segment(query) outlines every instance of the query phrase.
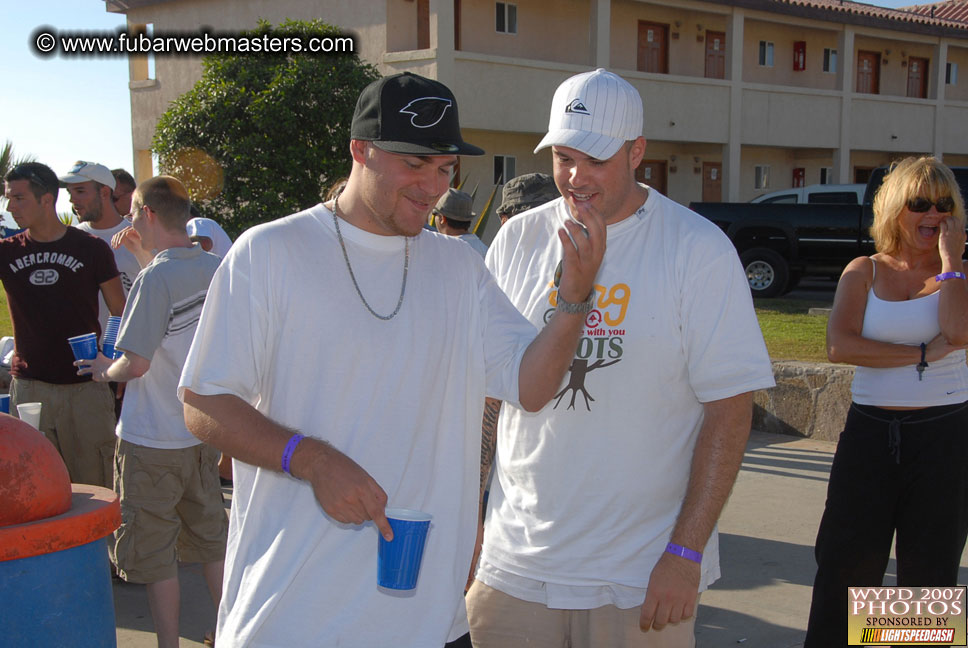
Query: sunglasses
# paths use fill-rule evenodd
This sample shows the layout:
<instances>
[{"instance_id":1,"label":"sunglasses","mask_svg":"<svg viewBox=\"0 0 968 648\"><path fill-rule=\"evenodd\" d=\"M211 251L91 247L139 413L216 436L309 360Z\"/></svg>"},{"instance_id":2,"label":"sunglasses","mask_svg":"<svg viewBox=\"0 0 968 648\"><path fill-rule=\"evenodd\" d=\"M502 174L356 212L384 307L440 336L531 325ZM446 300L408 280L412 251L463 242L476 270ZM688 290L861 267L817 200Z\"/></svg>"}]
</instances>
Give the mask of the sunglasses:
<instances>
[{"instance_id":1,"label":"sunglasses","mask_svg":"<svg viewBox=\"0 0 968 648\"><path fill-rule=\"evenodd\" d=\"M919 197L908 200L906 204L908 210L917 213L924 213L929 211L933 205L939 213L948 213L952 211L954 207L954 199L949 196L940 198L933 202L923 197Z\"/></svg>"},{"instance_id":2,"label":"sunglasses","mask_svg":"<svg viewBox=\"0 0 968 648\"><path fill-rule=\"evenodd\" d=\"M13 169L14 174L26 176L27 181L35 184L41 187L45 192L50 193L50 190L46 183L33 171L22 166L18 166Z\"/></svg>"}]
</instances>

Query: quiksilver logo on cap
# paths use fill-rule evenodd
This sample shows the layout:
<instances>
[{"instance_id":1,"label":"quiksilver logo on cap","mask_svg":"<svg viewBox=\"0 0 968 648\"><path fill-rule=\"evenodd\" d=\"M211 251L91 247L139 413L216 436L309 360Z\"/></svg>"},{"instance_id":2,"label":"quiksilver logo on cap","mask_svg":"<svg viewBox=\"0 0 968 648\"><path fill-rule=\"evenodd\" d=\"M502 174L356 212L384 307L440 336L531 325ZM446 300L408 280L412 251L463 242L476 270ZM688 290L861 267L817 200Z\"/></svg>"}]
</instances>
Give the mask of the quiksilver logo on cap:
<instances>
[{"instance_id":1,"label":"quiksilver logo on cap","mask_svg":"<svg viewBox=\"0 0 968 648\"><path fill-rule=\"evenodd\" d=\"M590 113L586 107L581 99L573 99L568 105L565 110L565 113L575 113L585 115L590 115Z\"/></svg>"},{"instance_id":2,"label":"quiksilver logo on cap","mask_svg":"<svg viewBox=\"0 0 968 648\"><path fill-rule=\"evenodd\" d=\"M426 97L413 100L398 112L411 115L410 124L417 128L429 128L435 126L443 119L446 112L452 105L452 101L446 98L432 97Z\"/></svg>"}]
</instances>

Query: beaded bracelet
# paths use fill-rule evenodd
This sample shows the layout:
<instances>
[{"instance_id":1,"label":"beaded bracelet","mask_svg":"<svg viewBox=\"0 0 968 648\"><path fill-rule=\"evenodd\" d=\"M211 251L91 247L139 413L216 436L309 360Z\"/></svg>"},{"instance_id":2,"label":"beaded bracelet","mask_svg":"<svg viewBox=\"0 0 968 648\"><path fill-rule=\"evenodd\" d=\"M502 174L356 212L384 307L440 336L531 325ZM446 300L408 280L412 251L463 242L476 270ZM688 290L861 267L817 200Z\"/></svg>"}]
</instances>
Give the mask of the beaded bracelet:
<instances>
[{"instance_id":1,"label":"beaded bracelet","mask_svg":"<svg viewBox=\"0 0 968 648\"><path fill-rule=\"evenodd\" d=\"M935 280L936 282L940 282L949 279L956 278L965 280L966 276L963 272L955 272L946 272L936 275Z\"/></svg>"},{"instance_id":2,"label":"beaded bracelet","mask_svg":"<svg viewBox=\"0 0 968 648\"><path fill-rule=\"evenodd\" d=\"M304 435L296 433L289 440L283 452L281 462L281 467L284 472L291 475L290 464L293 453L298 445L305 437Z\"/></svg>"},{"instance_id":3,"label":"beaded bracelet","mask_svg":"<svg viewBox=\"0 0 968 648\"><path fill-rule=\"evenodd\" d=\"M665 551L671 554L682 557L697 563L701 564L702 560L702 553L698 551L692 550L671 542L667 544Z\"/></svg>"}]
</instances>

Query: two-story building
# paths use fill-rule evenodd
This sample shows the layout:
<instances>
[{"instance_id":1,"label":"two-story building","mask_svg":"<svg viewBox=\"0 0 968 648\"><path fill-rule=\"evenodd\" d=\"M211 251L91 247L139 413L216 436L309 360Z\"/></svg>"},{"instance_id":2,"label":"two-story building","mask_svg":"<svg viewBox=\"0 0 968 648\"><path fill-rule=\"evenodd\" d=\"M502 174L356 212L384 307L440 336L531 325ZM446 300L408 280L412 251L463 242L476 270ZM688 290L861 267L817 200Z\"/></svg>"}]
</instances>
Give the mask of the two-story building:
<instances>
[{"instance_id":1,"label":"two-story building","mask_svg":"<svg viewBox=\"0 0 968 648\"><path fill-rule=\"evenodd\" d=\"M603 66L627 78L642 94L645 106L646 159L638 171L642 180L676 200L747 200L771 190L804 184L863 182L871 169L905 154L934 154L952 165L968 165L968 0L958 0L901 11L841 0L483 0L106 0L107 11L125 13L129 28L166 32L211 27L220 31L253 28L258 20L321 19L356 35L359 55L385 74L408 70L444 81L458 96L465 139L486 148L487 156L462 159L460 171L471 187L479 183L478 209L493 185L521 173L551 170L550 152L531 153L545 131L552 94L563 78ZM133 142L138 178L152 174L150 146L156 122L171 101L189 89L201 75L200 58L133 58L130 62Z\"/></svg>"}]
</instances>

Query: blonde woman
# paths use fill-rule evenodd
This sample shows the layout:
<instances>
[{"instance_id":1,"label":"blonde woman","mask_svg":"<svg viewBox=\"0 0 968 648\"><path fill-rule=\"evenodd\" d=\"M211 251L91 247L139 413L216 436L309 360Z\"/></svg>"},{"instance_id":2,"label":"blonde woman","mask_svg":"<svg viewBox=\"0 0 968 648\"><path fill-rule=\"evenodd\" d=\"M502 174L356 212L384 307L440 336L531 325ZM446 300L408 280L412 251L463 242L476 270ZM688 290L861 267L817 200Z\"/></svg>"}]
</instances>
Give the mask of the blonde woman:
<instances>
[{"instance_id":1,"label":"blonde woman","mask_svg":"<svg viewBox=\"0 0 968 648\"><path fill-rule=\"evenodd\" d=\"M964 203L952 171L933 157L903 159L892 168L875 198L872 235L878 253L852 260L840 278L827 331L827 350L830 361L857 365L852 386L852 402L831 468L826 507L819 529L815 551L818 564L805 648L826 648L847 644L847 587L881 585L895 532L898 584L908 586L954 586L968 530L968 372L964 348L968 341L968 268L962 259L966 240Z\"/></svg>"}]
</instances>

